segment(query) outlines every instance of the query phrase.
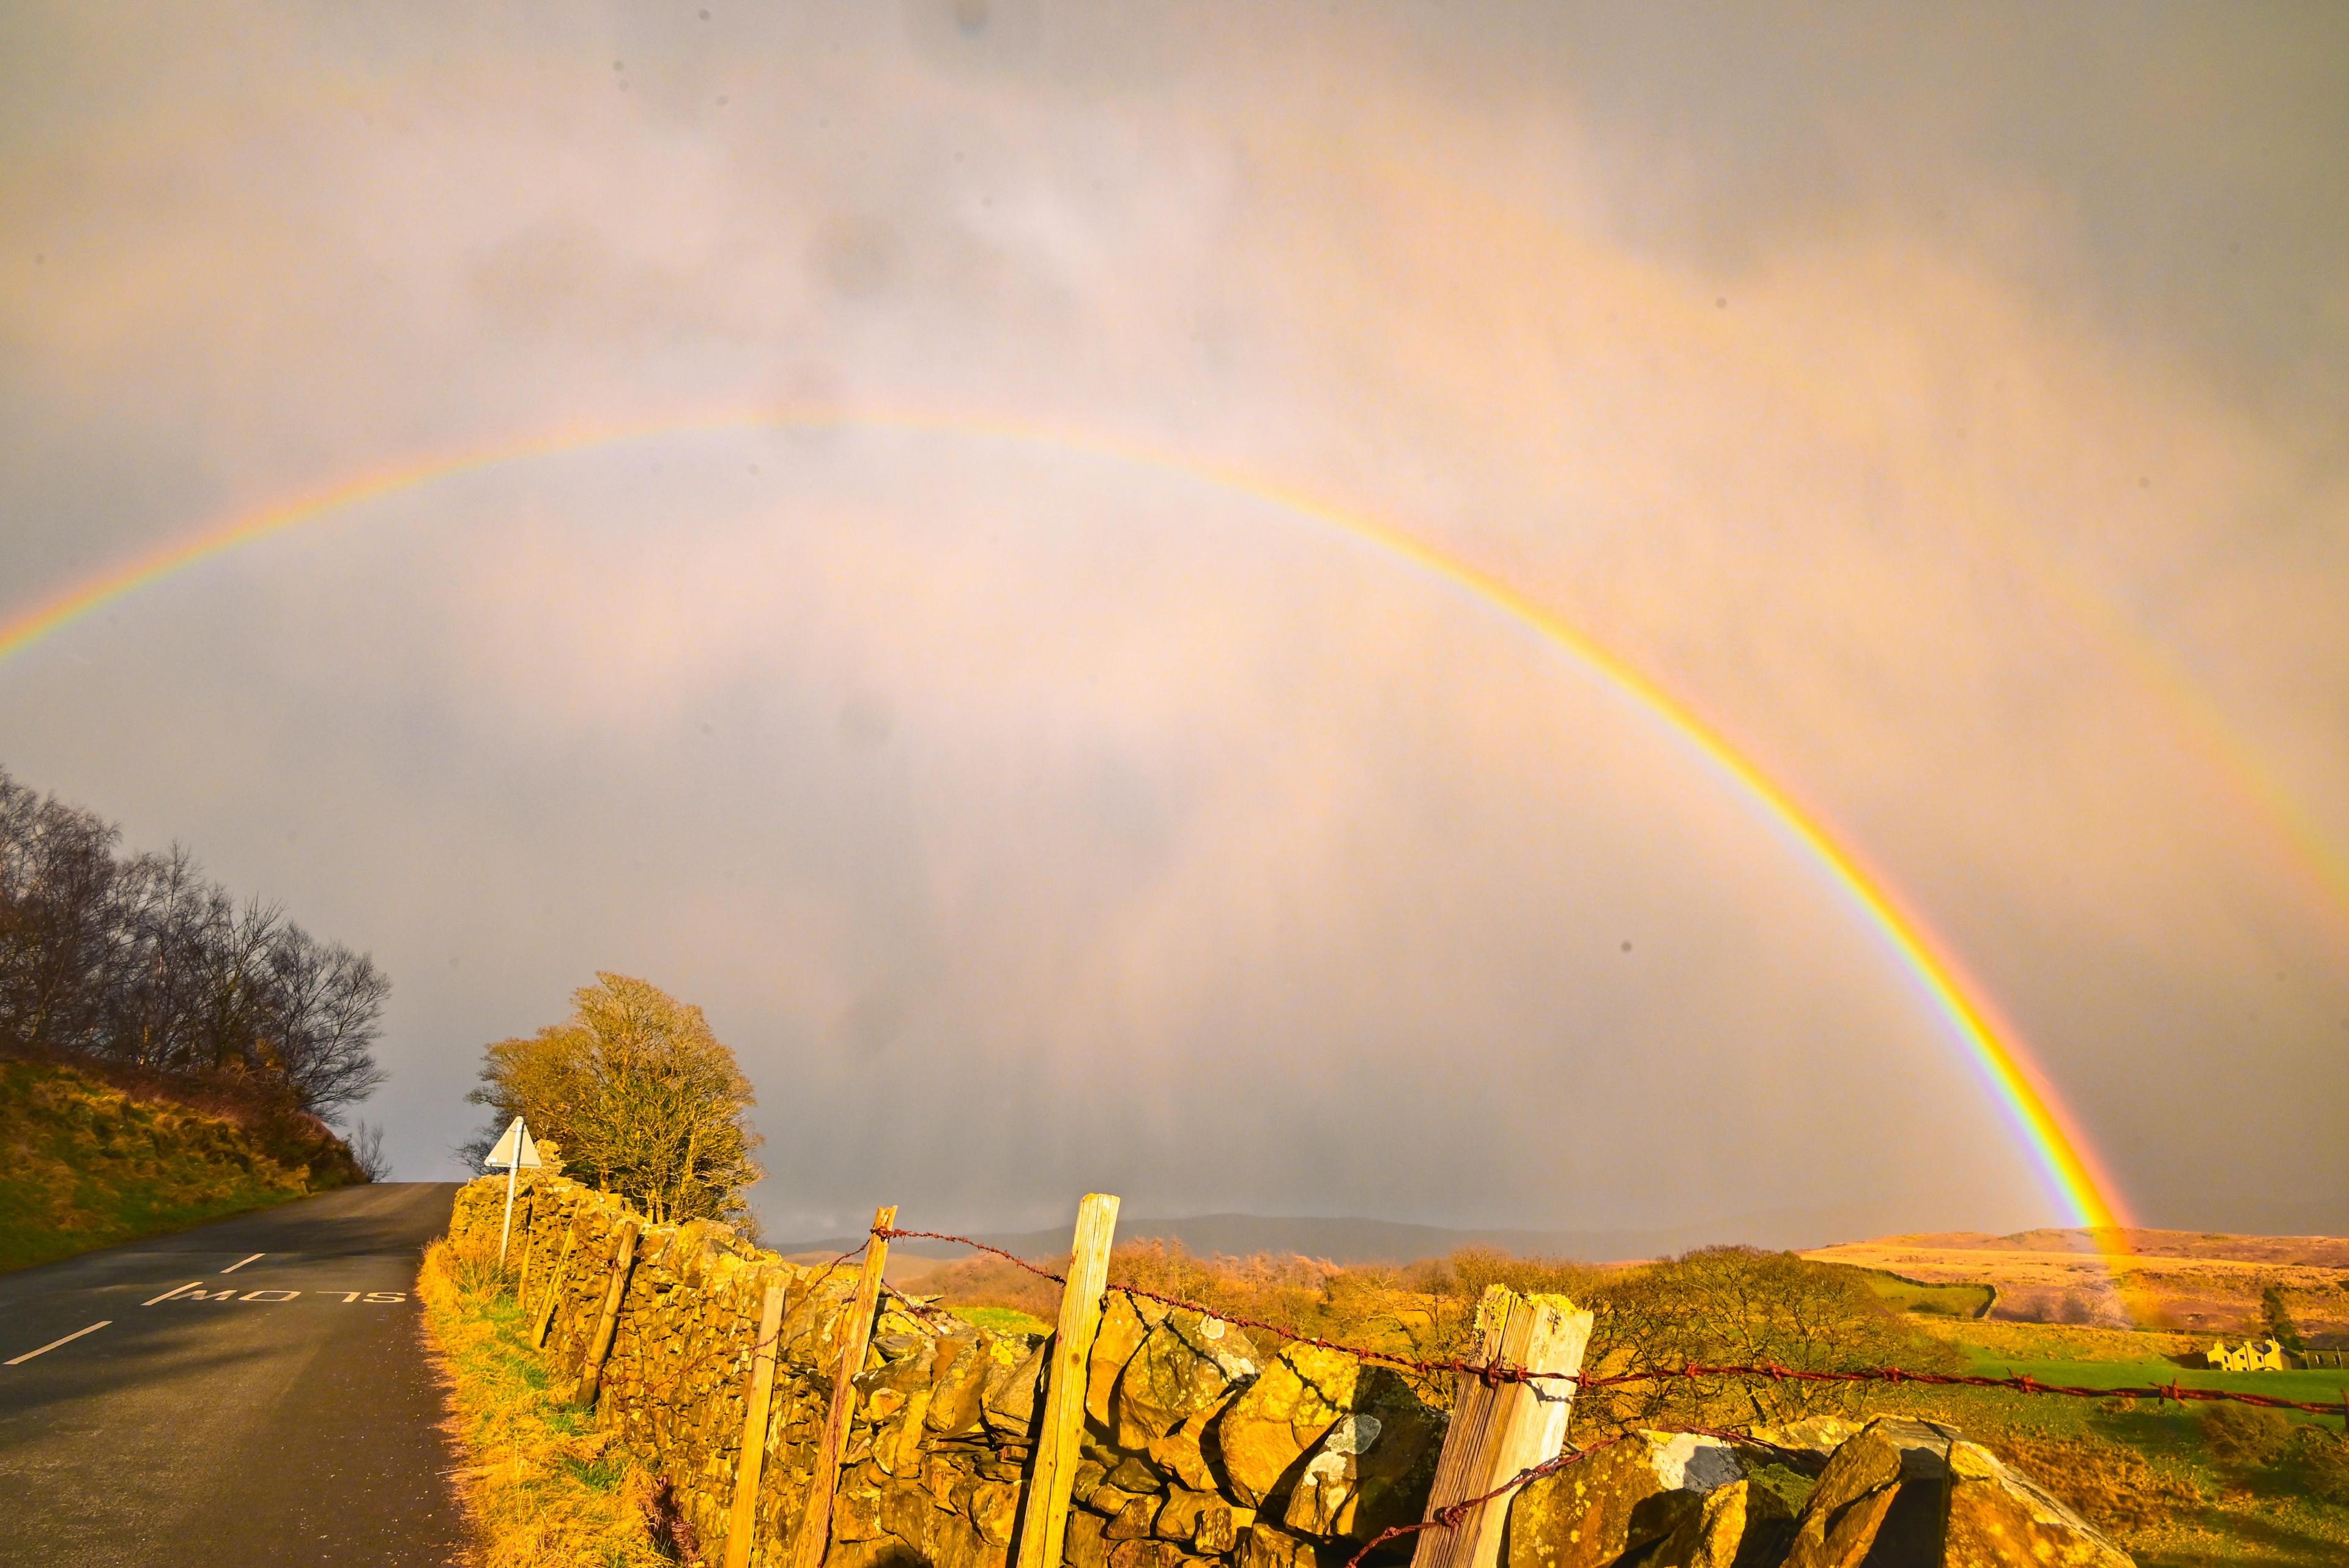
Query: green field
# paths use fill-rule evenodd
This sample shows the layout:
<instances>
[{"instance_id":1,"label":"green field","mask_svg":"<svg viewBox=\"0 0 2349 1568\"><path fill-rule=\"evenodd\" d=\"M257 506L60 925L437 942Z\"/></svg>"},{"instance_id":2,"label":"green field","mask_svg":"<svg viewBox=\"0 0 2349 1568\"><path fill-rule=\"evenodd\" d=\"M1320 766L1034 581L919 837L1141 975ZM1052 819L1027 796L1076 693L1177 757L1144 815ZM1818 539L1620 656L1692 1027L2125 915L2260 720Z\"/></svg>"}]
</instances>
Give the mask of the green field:
<instances>
[{"instance_id":1,"label":"green field","mask_svg":"<svg viewBox=\"0 0 2349 1568\"><path fill-rule=\"evenodd\" d=\"M2278 1432L2251 1434L2273 1445L2271 1451L2249 1454L2209 1429L2207 1404L2028 1396L1996 1389L1920 1389L1869 1399L1871 1408L1903 1409L1945 1418L2018 1461L2110 1530L2146 1568L2186 1568L2208 1564L2287 1564L2333 1568L2349 1561L2349 1501L2326 1501L2315 1493L2324 1483L2313 1463L2343 1444L2343 1417L2286 1415ZM2044 1382L2095 1387L2179 1384L2337 1405L2349 1377L2332 1370L2230 1374L2182 1366L2170 1357L2189 1355L2184 1336L2011 1324L1947 1323L1934 1335L1958 1346L1970 1372L1996 1377L2023 1373Z\"/></svg>"},{"instance_id":2,"label":"green field","mask_svg":"<svg viewBox=\"0 0 2349 1568\"><path fill-rule=\"evenodd\" d=\"M953 1316L978 1327L999 1334L1050 1334L1053 1326L1022 1310L1001 1306L948 1307L945 1309Z\"/></svg>"},{"instance_id":3,"label":"green field","mask_svg":"<svg viewBox=\"0 0 2349 1568\"><path fill-rule=\"evenodd\" d=\"M1913 1280L1883 1269L1855 1269L1863 1276L1871 1291L1898 1311L1925 1315L1970 1320L1984 1317L1998 1297L1994 1287L1982 1283L1933 1283Z\"/></svg>"}]
</instances>

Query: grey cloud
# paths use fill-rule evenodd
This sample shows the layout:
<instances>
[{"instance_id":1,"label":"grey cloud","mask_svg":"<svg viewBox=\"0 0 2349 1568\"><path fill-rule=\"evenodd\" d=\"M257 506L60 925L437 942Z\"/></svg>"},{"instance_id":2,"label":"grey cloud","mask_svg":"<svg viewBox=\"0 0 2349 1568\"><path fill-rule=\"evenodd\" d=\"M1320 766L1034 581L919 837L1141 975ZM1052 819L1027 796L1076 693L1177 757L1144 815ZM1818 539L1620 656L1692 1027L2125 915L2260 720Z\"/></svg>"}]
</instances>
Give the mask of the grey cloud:
<instances>
[{"instance_id":1,"label":"grey cloud","mask_svg":"<svg viewBox=\"0 0 2349 1568\"><path fill-rule=\"evenodd\" d=\"M968 432L685 431L450 477L202 567L0 666L11 771L117 814L383 959L397 981L388 1106L410 1171L457 1138L478 1045L546 1020L595 966L640 971L706 1003L760 1084L776 1225L822 1229L884 1196L976 1223L1049 1219L1081 1182L1123 1182L1133 1205L1612 1227L1883 1196L1886 1224L2026 1223L2045 1210L1995 1109L1892 956L1767 816L1630 701L1462 594L1304 514L1115 454L1130 441L1381 516L1505 579L1700 710L1883 867L2012 1012L2150 1219L2290 1227L2349 1189L2318 1116L2349 1061L2349 899L2290 838L2349 846L2340 417L2345 400L2338 21L2320 13L1981 11L1887 26L1878 13L1400 9L1338 27L1307 8L1093 9L988 5L511 13L170 12L102 29L78 12L14 14L0 127L0 481L10 522L0 601L17 605L200 524L387 463L778 403L1085 432L1077 445Z\"/></svg>"}]
</instances>

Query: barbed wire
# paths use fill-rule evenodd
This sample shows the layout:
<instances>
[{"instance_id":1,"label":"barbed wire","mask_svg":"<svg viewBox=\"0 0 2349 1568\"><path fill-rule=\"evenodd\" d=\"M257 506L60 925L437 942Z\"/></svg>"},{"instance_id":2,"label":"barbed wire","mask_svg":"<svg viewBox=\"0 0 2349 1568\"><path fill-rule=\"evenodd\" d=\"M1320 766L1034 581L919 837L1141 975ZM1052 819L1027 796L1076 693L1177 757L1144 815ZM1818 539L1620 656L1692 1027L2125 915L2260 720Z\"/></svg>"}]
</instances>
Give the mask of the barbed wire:
<instances>
[{"instance_id":1,"label":"barbed wire","mask_svg":"<svg viewBox=\"0 0 2349 1568\"><path fill-rule=\"evenodd\" d=\"M1614 1444L1625 1440L1629 1433L1617 1432L1580 1449L1568 1450L1541 1464L1526 1469L1508 1480L1484 1493L1431 1510L1423 1521L1387 1527L1364 1543L1349 1560L1345 1568L1360 1568L1366 1559L1387 1542L1433 1529L1455 1529L1464 1522L1471 1511L1585 1460Z\"/></svg>"},{"instance_id":2,"label":"barbed wire","mask_svg":"<svg viewBox=\"0 0 2349 1568\"><path fill-rule=\"evenodd\" d=\"M1652 1367L1609 1375L1535 1371L1503 1361L1482 1363L1457 1357L1418 1358L1330 1339L1139 1287L1112 1282L1105 1290L1179 1310L1193 1311L1290 1342L1346 1354L1364 1361L1430 1376L1444 1373L1475 1377L1490 1386L1546 1381L1568 1383L1584 1391L1669 1381L1717 1379L1973 1387L2068 1397L2229 1403L2349 1418L2349 1390L2341 1401L2322 1404L2241 1391L2187 1386L2173 1379L2167 1385L2087 1386L2043 1382L2025 1374L1997 1377L1983 1375L1927 1372L1891 1366L1826 1370L1795 1368L1775 1364L1687 1364L1675 1367ZM962 1235L878 1227L871 1234L883 1240L922 1239L957 1244L999 1257L1038 1277L1065 1286L1067 1278L1000 1248Z\"/></svg>"}]
</instances>

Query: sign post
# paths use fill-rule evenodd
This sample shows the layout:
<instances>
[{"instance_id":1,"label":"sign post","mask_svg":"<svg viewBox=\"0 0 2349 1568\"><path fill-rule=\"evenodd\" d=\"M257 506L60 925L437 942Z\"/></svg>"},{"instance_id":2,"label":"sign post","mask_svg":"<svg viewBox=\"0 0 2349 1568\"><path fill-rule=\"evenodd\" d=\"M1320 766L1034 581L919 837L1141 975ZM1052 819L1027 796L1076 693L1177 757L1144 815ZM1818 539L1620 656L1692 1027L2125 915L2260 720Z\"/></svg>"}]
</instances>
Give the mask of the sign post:
<instances>
[{"instance_id":1,"label":"sign post","mask_svg":"<svg viewBox=\"0 0 2349 1568\"><path fill-rule=\"evenodd\" d=\"M501 1235L500 1263L502 1269L506 1260L518 1169L523 1168L540 1168L543 1163L523 1117L517 1116L486 1158L485 1166L490 1169L507 1168L509 1179Z\"/></svg>"}]
</instances>

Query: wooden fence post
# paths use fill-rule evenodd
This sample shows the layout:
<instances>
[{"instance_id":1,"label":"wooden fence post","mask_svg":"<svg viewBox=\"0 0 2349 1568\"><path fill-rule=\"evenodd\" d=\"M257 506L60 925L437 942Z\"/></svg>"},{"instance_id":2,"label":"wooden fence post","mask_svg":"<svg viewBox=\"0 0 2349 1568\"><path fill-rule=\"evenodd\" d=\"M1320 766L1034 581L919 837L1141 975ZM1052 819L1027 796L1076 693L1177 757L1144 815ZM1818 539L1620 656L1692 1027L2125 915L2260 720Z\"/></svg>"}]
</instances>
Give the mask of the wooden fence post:
<instances>
[{"instance_id":1,"label":"wooden fence post","mask_svg":"<svg viewBox=\"0 0 2349 1568\"><path fill-rule=\"evenodd\" d=\"M827 1550L833 1504L840 1463L853 1417L855 1394L853 1380L862 1370L882 1284L887 1252L887 1241L877 1234L870 1237L845 1330L825 1431L817 1455L806 1502L792 1557L792 1568L819 1568ZM897 1207L885 1206L876 1210L872 1229L876 1231L894 1228Z\"/></svg>"},{"instance_id":2,"label":"wooden fence post","mask_svg":"<svg viewBox=\"0 0 2349 1568\"><path fill-rule=\"evenodd\" d=\"M1102 1300L1120 1199L1112 1194L1087 1194L1081 1203L1073 1238L1071 1261L1049 1364L1049 1384L1021 1518L1017 1568L1060 1568L1082 1435L1088 1362L1102 1314Z\"/></svg>"},{"instance_id":3,"label":"wooden fence post","mask_svg":"<svg viewBox=\"0 0 2349 1568\"><path fill-rule=\"evenodd\" d=\"M516 1303L518 1310L526 1311L526 1296L535 1249L534 1216L536 1191L535 1188L525 1197L523 1211L524 1249L516 1283Z\"/></svg>"},{"instance_id":4,"label":"wooden fence post","mask_svg":"<svg viewBox=\"0 0 2349 1568\"><path fill-rule=\"evenodd\" d=\"M1563 1380L1489 1384L1473 1372L1463 1373L1423 1520L1433 1520L1445 1504L1480 1495L1557 1456L1563 1447L1576 1385ZM1497 1285L1488 1287L1478 1310L1481 1366L1504 1363L1537 1373L1578 1373L1594 1318L1560 1295L1526 1296ZM1513 1494L1471 1509L1457 1528L1424 1530L1418 1537L1413 1568L1495 1568Z\"/></svg>"},{"instance_id":5,"label":"wooden fence post","mask_svg":"<svg viewBox=\"0 0 2349 1568\"><path fill-rule=\"evenodd\" d=\"M586 1356L572 1393L572 1401L583 1405L593 1405L599 1392L603 1370L616 1334L618 1314L634 1263L638 1238L638 1225L633 1219L622 1223L619 1246L610 1271L599 1317L588 1345Z\"/></svg>"},{"instance_id":6,"label":"wooden fence post","mask_svg":"<svg viewBox=\"0 0 2349 1568\"><path fill-rule=\"evenodd\" d=\"M576 1221L566 1230L563 1245L543 1303L531 1330L530 1342L533 1348L542 1347L547 1337L553 1316L559 1304L562 1288L566 1280L572 1251L577 1238Z\"/></svg>"},{"instance_id":7,"label":"wooden fence post","mask_svg":"<svg viewBox=\"0 0 2349 1568\"><path fill-rule=\"evenodd\" d=\"M739 1453L736 1480L722 1568L748 1568L753 1542L756 1500L762 1472L773 1381L776 1349L784 1294L781 1282L771 1278L764 1290Z\"/></svg>"}]
</instances>

